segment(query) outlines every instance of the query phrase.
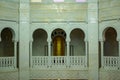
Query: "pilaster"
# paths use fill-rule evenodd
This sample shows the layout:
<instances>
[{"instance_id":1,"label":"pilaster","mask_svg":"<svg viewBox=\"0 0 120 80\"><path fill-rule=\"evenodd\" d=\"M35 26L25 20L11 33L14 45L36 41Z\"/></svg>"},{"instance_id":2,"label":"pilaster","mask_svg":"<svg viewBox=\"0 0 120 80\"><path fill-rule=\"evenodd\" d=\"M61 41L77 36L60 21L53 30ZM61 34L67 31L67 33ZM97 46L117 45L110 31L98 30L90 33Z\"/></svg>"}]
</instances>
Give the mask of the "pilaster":
<instances>
[{"instance_id":1,"label":"pilaster","mask_svg":"<svg viewBox=\"0 0 120 80\"><path fill-rule=\"evenodd\" d=\"M120 40L118 41L119 45L118 43L119 47L119 71L120 69Z\"/></svg>"},{"instance_id":2,"label":"pilaster","mask_svg":"<svg viewBox=\"0 0 120 80\"><path fill-rule=\"evenodd\" d=\"M14 64L15 62L14 66L16 69L17 61L16 63L17 59L17 41L14 41Z\"/></svg>"},{"instance_id":3,"label":"pilaster","mask_svg":"<svg viewBox=\"0 0 120 80\"><path fill-rule=\"evenodd\" d=\"M101 67L104 68L104 41L100 41L101 49Z\"/></svg>"},{"instance_id":4,"label":"pilaster","mask_svg":"<svg viewBox=\"0 0 120 80\"><path fill-rule=\"evenodd\" d=\"M30 21L29 16L29 1L31 0L20 0L19 13L19 80L29 80L29 19Z\"/></svg>"},{"instance_id":5,"label":"pilaster","mask_svg":"<svg viewBox=\"0 0 120 80\"><path fill-rule=\"evenodd\" d=\"M88 67L88 41L85 41L85 51L86 61L85 59L86 63L85 61L85 66Z\"/></svg>"},{"instance_id":6,"label":"pilaster","mask_svg":"<svg viewBox=\"0 0 120 80\"><path fill-rule=\"evenodd\" d=\"M33 41L30 41L30 58L29 56L30 60L30 68L32 68L32 51L33 47L32 49L33 43Z\"/></svg>"},{"instance_id":7,"label":"pilaster","mask_svg":"<svg viewBox=\"0 0 120 80\"><path fill-rule=\"evenodd\" d=\"M99 66L98 61L99 63L98 58L98 1L96 0L88 0L88 40L89 46L88 50L89 54L89 76L88 80L99 80L98 73L98 64Z\"/></svg>"}]
</instances>

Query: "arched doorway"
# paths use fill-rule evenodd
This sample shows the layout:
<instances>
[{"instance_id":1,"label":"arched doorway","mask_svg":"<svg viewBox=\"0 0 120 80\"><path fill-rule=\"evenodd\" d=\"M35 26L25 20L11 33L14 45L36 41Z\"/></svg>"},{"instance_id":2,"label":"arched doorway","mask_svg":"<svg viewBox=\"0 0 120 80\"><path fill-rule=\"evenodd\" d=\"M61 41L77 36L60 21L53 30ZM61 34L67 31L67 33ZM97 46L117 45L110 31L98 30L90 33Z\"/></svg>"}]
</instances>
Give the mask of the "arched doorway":
<instances>
[{"instance_id":1,"label":"arched doorway","mask_svg":"<svg viewBox=\"0 0 120 80\"><path fill-rule=\"evenodd\" d=\"M48 57L47 59L48 53L48 49L47 36L47 32L45 30L41 29L38 29L34 31L32 37L33 37L33 41L30 45L31 50L30 51L30 55L31 59L30 63L30 67L43 67L47 66L48 62Z\"/></svg>"},{"instance_id":2,"label":"arched doorway","mask_svg":"<svg viewBox=\"0 0 120 80\"><path fill-rule=\"evenodd\" d=\"M65 41L66 37L66 33L61 29L58 29L54 30L51 36L52 38L52 52L53 54L51 55L56 56L65 56L66 54L66 50L65 52L66 48L65 50L66 46L66 42Z\"/></svg>"},{"instance_id":3,"label":"arched doorway","mask_svg":"<svg viewBox=\"0 0 120 80\"><path fill-rule=\"evenodd\" d=\"M2 41L0 43L0 55L1 57L5 57L14 56L14 42L12 42L13 35L11 29L7 28L6 28L4 29L3 29L1 33L1 37Z\"/></svg>"},{"instance_id":4,"label":"arched doorway","mask_svg":"<svg viewBox=\"0 0 120 80\"><path fill-rule=\"evenodd\" d=\"M105 36L104 49L104 56L118 56L119 55L118 50L118 42L116 41L117 35L117 33L115 29L111 27L109 28L105 31L104 38Z\"/></svg>"},{"instance_id":5,"label":"arched doorway","mask_svg":"<svg viewBox=\"0 0 120 80\"><path fill-rule=\"evenodd\" d=\"M106 68L111 69L118 69L119 63L119 56L118 47L118 43L116 39L117 39L117 33L115 29L111 27L107 28L104 32L104 36L105 40L104 42L101 42L101 58L102 64L101 64L103 68L105 68L108 69Z\"/></svg>"},{"instance_id":6,"label":"arched doorway","mask_svg":"<svg viewBox=\"0 0 120 80\"><path fill-rule=\"evenodd\" d=\"M47 56L48 55L48 51L47 40L47 35L46 31L45 31L42 29L36 29L38 30L34 31L33 36L33 50L31 51L33 51L32 55L35 56Z\"/></svg>"},{"instance_id":7,"label":"arched doorway","mask_svg":"<svg viewBox=\"0 0 120 80\"><path fill-rule=\"evenodd\" d=\"M9 28L4 28L1 33L1 39L2 41L0 43L0 63L4 63L2 64L0 64L0 67L9 68L16 68L16 65L18 68L17 60L18 62L17 58L18 60L17 55L17 50L18 52L17 47L17 43L14 38L15 38L14 35L15 37L13 30Z\"/></svg>"},{"instance_id":8,"label":"arched doorway","mask_svg":"<svg viewBox=\"0 0 120 80\"><path fill-rule=\"evenodd\" d=\"M75 29L71 32L70 36L71 40L70 45L70 55L73 56L84 56L85 54L85 44L84 40L85 36L83 31L79 29Z\"/></svg>"}]
</instances>

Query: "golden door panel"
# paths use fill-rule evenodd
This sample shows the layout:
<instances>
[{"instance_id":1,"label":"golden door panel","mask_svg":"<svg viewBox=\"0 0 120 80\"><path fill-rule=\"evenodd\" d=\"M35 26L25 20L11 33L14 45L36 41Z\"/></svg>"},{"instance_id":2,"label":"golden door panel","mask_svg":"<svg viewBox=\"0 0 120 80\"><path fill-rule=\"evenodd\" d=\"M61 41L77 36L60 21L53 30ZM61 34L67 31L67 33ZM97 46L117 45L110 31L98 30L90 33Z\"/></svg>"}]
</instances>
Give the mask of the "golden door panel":
<instances>
[{"instance_id":1,"label":"golden door panel","mask_svg":"<svg viewBox=\"0 0 120 80\"><path fill-rule=\"evenodd\" d=\"M65 41L63 37L61 36L56 36L53 40L53 55L56 56L64 56L65 54Z\"/></svg>"}]
</instances>

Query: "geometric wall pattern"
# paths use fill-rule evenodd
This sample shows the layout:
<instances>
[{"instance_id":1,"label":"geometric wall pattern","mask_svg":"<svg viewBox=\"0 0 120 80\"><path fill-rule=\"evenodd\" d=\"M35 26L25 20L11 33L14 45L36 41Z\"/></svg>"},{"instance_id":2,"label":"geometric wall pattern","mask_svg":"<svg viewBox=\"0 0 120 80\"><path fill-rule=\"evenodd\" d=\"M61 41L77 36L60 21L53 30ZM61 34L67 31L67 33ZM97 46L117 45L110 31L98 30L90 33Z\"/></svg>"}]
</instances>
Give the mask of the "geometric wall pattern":
<instances>
[{"instance_id":1,"label":"geometric wall pattern","mask_svg":"<svg viewBox=\"0 0 120 80\"><path fill-rule=\"evenodd\" d=\"M75 80L80 79L86 79L84 80L88 79L88 71L86 70L30 70L30 79L32 80L36 80L41 79L39 80L45 79L43 80L48 79L60 79L58 78L63 79L77 79ZM99 75L99 80L120 80L120 71L118 70L119 71L113 70L100 70ZM9 71L5 72L0 72L0 80L19 80L18 72L16 71L12 71L8 72Z\"/></svg>"},{"instance_id":2,"label":"geometric wall pattern","mask_svg":"<svg viewBox=\"0 0 120 80\"><path fill-rule=\"evenodd\" d=\"M31 77L30 75L30 79L59 79L57 78L64 79L88 79L88 71L86 70L80 70L82 71L78 70L39 70L41 71L37 70L31 70L30 73Z\"/></svg>"},{"instance_id":3,"label":"geometric wall pattern","mask_svg":"<svg viewBox=\"0 0 120 80\"><path fill-rule=\"evenodd\" d=\"M112 70L104 71L106 70L102 71L104 70L100 71L100 80L120 80L120 71L118 70L119 71L114 70L110 71Z\"/></svg>"},{"instance_id":4,"label":"geometric wall pattern","mask_svg":"<svg viewBox=\"0 0 120 80\"><path fill-rule=\"evenodd\" d=\"M8 72L9 71L5 72L0 72L0 80L18 80L18 72L16 71L12 71Z\"/></svg>"}]
</instances>

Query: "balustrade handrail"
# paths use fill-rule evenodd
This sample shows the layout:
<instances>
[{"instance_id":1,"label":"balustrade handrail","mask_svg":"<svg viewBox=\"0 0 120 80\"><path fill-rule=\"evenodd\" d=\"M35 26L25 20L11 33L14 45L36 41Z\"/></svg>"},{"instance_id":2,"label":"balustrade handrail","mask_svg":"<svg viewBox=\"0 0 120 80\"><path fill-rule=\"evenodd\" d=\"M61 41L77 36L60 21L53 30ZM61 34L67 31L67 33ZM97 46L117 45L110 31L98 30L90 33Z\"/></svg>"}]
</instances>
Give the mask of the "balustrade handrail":
<instances>
[{"instance_id":1,"label":"balustrade handrail","mask_svg":"<svg viewBox=\"0 0 120 80\"><path fill-rule=\"evenodd\" d=\"M59 68L64 67L64 69L67 65L68 67L68 60L69 62L69 67L73 67L73 68L77 66L78 68L83 67L87 67L87 65L86 56L68 56L70 57L66 56L32 56L32 67L46 68L45 67L45 66L48 67L50 65L52 67L56 67L57 65L57 68L61 67ZM49 63L50 61L50 64Z\"/></svg>"},{"instance_id":2,"label":"balustrade handrail","mask_svg":"<svg viewBox=\"0 0 120 80\"><path fill-rule=\"evenodd\" d=\"M104 59L104 63L103 66L106 67L116 68L117 67L118 69L119 65L119 57L117 56L104 56L103 59Z\"/></svg>"},{"instance_id":3,"label":"balustrade handrail","mask_svg":"<svg viewBox=\"0 0 120 80\"><path fill-rule=\"evenodd\" d=\"M63 65L61 66L66 65L67 65L67 59L66 58L68 57L64 56L51 56L51 64L54 65L60 65L58 66Z\"/></svg>"},{"instance_id":4,"label":"balustrade handrail","mask_svg":"<svg viewBox=\"0 0 120 80\"><path fill-rule=\"evenodd\" d=\"M13 57L0 57L0 68L16 68L16 67L15 64L16 66L15 59L17 58Z\"/></svg>"},{"instance_id":5,"label":"balustrade handrail","mask_svg":"<svg viewBox=\"0 0 120 80\"><path fill-rule=\"evenodd\" d=\"M86 56L70 56L70 65L73 66L74 66L87 67L86 58Z\"/></svg>"},{"instance_id":6,"label":"balustrade handrail","mask_svg":"<svg viewBox=\"0 0 120 80\"><path fill-rule=\"evenodd\" d=\"M13 57L0 57L1 58L15 58Z\"/></svg>"}]
</instances>

